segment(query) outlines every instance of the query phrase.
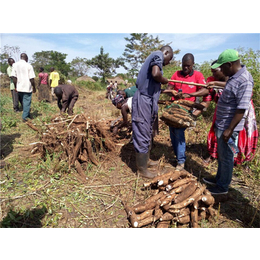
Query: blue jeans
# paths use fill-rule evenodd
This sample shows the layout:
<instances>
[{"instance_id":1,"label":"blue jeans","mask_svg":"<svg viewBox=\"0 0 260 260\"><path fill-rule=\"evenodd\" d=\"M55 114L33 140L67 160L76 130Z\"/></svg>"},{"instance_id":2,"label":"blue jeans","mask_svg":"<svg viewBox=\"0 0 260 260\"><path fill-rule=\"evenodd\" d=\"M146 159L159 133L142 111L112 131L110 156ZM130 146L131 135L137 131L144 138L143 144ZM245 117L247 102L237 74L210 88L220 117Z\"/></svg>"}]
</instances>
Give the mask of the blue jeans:
<instances>
[{"instance_id":1,"label":"blue jeans","mask_svg":"<svg viewBox=\"0 0 260 260\"><path fill-rule=\"evenodd\" d=\"M186 159L186 155L185 154L186 150L185 133L185 129L187 128L179 128L169 127L170 132L170 136L174 152L177 158L178 164L182 164L185 163Z\"/></svg>"},{"instance_id":2,"label":"blue jeans","mask_svg":"<svg viewBox=\"0 0 260 260\"><path fill-rule=\"evenodd\" d=\"M216 178L216 184L218 188L222 191L228 191L229 184L231 183L233 170L234 162L234 156L232 151L228 145L223 139L223 133L224 131L217 128L215 128L215 133L217 138L217 142L218 162L218 168ZM233 132L232 136L234 140L238 140L238 133L240 132Z\"/></svg>"},{"instance_id":3,"label":"blue jeans","mask_svg":"<svg viewBox=\"0 0 260 260\"><path fill-rule=\"evenodd\" d=\"M21 100L23 105L23 110L22 119L25 120L29 118L30 118L30 109L31 105L32 93L20 92L18 92L19 100Z\"/></svg>"}]
</instances>

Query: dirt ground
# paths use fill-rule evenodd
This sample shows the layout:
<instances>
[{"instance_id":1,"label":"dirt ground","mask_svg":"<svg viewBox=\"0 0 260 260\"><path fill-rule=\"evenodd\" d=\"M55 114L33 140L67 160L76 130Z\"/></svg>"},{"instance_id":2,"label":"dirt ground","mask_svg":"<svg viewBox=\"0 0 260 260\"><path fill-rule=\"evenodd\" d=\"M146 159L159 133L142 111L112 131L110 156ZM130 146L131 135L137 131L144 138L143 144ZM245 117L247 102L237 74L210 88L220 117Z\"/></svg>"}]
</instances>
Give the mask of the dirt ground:
<instances>
[{"instance_id":1,"label":"dirt ground","mask_svg":"<svg viewBox=\"0 0 260 260\"><path fill-rule=\"evenodd\" d=\"M0 179L1 183L1 197L0 220L2 227L57 227L68 228L75 227L116 228L128 228L129 224L122 202L126 202L132 205L142 201L153 194L153 190L143 190L141 185L148 180L136 176L135 154L130 132L124 129L116 136L112 136L109 130L109 126L120 114L110 101L104 98L105 92L96 92L80 89L80 97L74 108L74 112L85 115L92 122L99 122L106 130L107 137L114 143L114 149L110 151L104 147L94 151L98 162L97 166L89 161L82 166L87 177L85 182L79 180L77 171L73 167L69 167L67 161L55 155L47 155L43 159L39 153L32 154L32 143L42 141L42 132L38 132L25 125L15 128L11 134L2 134L1 154L7 165L1 171ZM250 168L243 167L241 175L234 174L229 194L226 196L217 198L214 207L218 211L218 215L214 221L210 222L205 221L200 223L201 228L215 228L260 227L259 196L259 181L250 177ZM186 133L187 145L187 158L185 169L192 173L202 182L203 177L216 173L217 167L217 161L205 166L203 160L207 157L206 139L207 129L211 123L202 118L197 123L196 127L187 129ZM176 164L170 141L168 128L163 122L159 121L159 135L155 137L150 159L159 160L161 168L167 164L175 168ZM35 113L35 117L32 121L36 128L43 129L44 125L40 114ZM50 106L55 110L56 106L54 101ZM155 225L147 225L148 229ZM58 113L51 116L58 116ZM36 98L32 101L37 102Z\"/></svg>"}]
</instances>

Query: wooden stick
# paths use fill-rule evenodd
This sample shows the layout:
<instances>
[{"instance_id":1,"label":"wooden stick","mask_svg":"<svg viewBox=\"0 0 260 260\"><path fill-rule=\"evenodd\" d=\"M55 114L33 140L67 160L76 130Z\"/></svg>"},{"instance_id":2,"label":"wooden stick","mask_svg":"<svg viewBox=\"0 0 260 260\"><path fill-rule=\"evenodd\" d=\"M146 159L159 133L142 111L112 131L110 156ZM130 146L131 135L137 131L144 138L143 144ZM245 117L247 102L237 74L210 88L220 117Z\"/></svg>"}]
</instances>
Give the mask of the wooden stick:
<instances>
[{"instance_id":1,"label":"wooden stick","mask_svg":"<svg viewBox=\"0 0 260 260\"><path fill-rule=\"evenodd\" d=\"M194 83L192 82L188 82L176 80L168 80L168 82L171 82L184 84L198 86L208 88L212 88L223 89L223 87L217 86L212 86L210 87L205 84Z\"/></svg>"},{"instance_id":2,"label":"wooden stick","mask_svg":"<svg viewBox=\"0 0 260 260\"><path fill-rule=\"evenodd\" d=\"M181 81L177 80L167 80L170 82L178 83L190 85L199 86L203 87L207 87L207 85L203 84L196 83L190 82Z\"/></svg>"}]
</instances>

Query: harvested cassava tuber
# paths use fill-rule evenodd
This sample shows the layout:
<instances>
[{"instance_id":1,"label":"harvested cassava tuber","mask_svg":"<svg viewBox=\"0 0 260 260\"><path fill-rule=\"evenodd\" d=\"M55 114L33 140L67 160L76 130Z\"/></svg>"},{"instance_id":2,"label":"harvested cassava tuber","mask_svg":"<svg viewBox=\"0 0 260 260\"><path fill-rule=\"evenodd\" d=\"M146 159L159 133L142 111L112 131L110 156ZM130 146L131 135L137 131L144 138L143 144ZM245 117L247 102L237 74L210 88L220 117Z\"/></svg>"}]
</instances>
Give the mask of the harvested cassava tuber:
<instances>
[{"instance_id":1,"label":"harvested cassava tuber","mask_svg":"<svg viewBox=\"0 0 260 260\"><path fill-rule=\"evenodd\" d=\"M209 205L213 205L215 201L214 197L211 195L203 195L201 199L205 204L209 206Z\"/></svg>"},{"instance_id":2,"label":"harvested cassava tuber","mask_svg":"<svg viewBox=\"0 0 260 260\"><path fill-rule=\"evenodd\" d=\"M172 188L176 188L192 181L194 181L194 179L192 178L183 178L185 179L180 179L175 181L172 185Z\"/></svg>"},{"instance_id":3,"label":"harvested cassava tuber","mask_svg":"<svg viewBox=\"0 0 260 260\"><path fill-rule=\"evenodd\" d=\"M157 194L152 196L146 200L146 203L149 203L153 201L156 201L162 198L163 197L164 197L168 194L166 193L168 192L162 191Z\"/></svg>"},{"instance_id":4,"label":"harvested cassava tuber","mask_svg":"<svg viewBox=\"0 0 260 260\"><path fill-rule=\"evenodd\" d=\"M198 187L192 195L183 201L177 204L174 204L170 206L170 208L175 209L179 209L187 206L196 200L196 198L202 194L206 187L204 186L200 187Z\"/></svg>"},{"instance_id":5,"label":"harvested cassava tuber","mask_svg":"<svg viewBox=\"0 0 260 260\"><path fill-rule=\"evenodd\" d=\"M136 215L138 221L142 220L153 215L154 209L149 209L151 210L148 210L138 215Z\"/></svg>"},{"instance_id":6,"label":"harvested cassava tuber","mask_svg":"<svg viewBox=\"0 0 260 260\"><path fill-rule=\"evenodd\" d=\"M130 206L123 204L128 217L133 228L134 226L135 228L138 227L138 223L139 225L137 218L137 217L134 211Z\"/></svg>"},{"instance_id":7,"label":"harvested cassava tuber","mask_svg":"<svg viewBox=\"0 0 260 260\"><path fill-rule=\"evenodd\" d=\"M198 206L198 202L197 200L191 208L191 226L194 228L198 228L198 208L197 210Z\"/></svg>"},{"instance_id":8,"label":"harvested cassava tuber","mask_svg":"<svg viewBox=\"0 0 260 260\"><path fill-rule=\"evenodd\" d=\"M160 221L164 221L171 220L173 219L173 215L168 212L164 213L160 218Z\"/></svg>"},{"instance_id":9,"label":"harvested cassava tuber","mask_svg":"<svg viewBox=\"0 0 260 260\"><path fill-rule=\"evenodd\" d=\"M208 211L210 215L210 216L214 218L217 214L217 212L211 205L209 208L208 206Z\"/></svg>"},{"instance_id":10,"label":"harvested cassava tuber","mask_svg":"<svg viewBox=\"0 0 260 260\"><path fill-rule=\"evenodd\" d=\"M190 210L189 207L184 207L186 208L178 209L169 209L168 212L172 213L170 214L175 214L175 216L183 216L188 215L190 214Z\"/></svg>"},{"instance_id":11,"label":"harvested cassava tuber","mask_svg":"<svg viewBox=\"0 0 260 260\"><path fill-rule=\"evenodd\" d=\"M167 221L161 221L157 224L156 228L168 228L171 222L171 220Z\"/></svg>"},{"instance_id":12,"label":"harvested cassava tuber","mask_svg":"<svg viewBox=\"0 0 260 260\"><path fill-rule=\"evenodd\" d=\"M185 184L176 188L170 190L169 193L172 194L176 194L180 193L187 187L189 183Z\"/></svg>"},{"instance_id":13,"label":"harvested cassava tuber","mask_svg":"<svg viewBox=\"0 0 260 260\"><path fill-rule=\"evenodd\" d=\"M133 207L133 209L135 213L141 213L147 210L155 208L156 204L157 206L158 201L152 201L148 203L139 204Z\"/></svg>"},{"instance_id":14,"label":"harvested cassava tuber","mask_svg":"<svg viewBox=\"0 0 260 260\"><path fill-rule=\"evenodd\" d=\"M190 216L188 215L181 217L175 217L174 216L173 221L183 224L186 224L190 222Z\"/></svg>"},{"instance_id":15,"label":"harvested cassava tuber","mask_svg":"<svg viewBox=\"0 0 260 260\"><path fill-rule=\"evenodd\" d=\"M198 185L198 183L194 181L191 181L184 190L180 193L178 195L174 200L174 201L176 204L181 202L185 199L187 198L194 193Z\"/></svg>"}]
</instances>

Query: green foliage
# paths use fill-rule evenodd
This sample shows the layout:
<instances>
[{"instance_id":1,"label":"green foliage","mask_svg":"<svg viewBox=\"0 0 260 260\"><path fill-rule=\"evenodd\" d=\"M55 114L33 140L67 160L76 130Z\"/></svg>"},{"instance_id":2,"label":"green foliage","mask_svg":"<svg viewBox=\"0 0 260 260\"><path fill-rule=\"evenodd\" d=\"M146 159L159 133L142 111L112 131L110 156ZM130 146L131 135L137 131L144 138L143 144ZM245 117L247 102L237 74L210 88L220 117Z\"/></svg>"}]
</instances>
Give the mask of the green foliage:
<instances>
[{"instance_id":1,"label":"green foliage","mask_svg":"<svg viewBox=\"0 0 260 260\"><path fill-rule=\"evenodd\" d=\"M105 85L104 83L98 82L82 81L78 81L77 84L78 86L87 88L87 89L95 91L104 90L106 86Z\"/></svg>"},{"instance_id":2,"label":"green foliage","mask_svg":"<svg viewBox=\"0 0 260 260\"><path fill-rule=\"evenodd\" d=\"M125 61L129 64L128 72L132 75L132 77L136 76L141 66L144 62L147 57L151 54L151 52L158 50L163 46L165 45L169 45L170 43L165 44L163 40L160 40L158 36L154 38L153 35L149 35L149 37L147 33L132 33L130 38L126 37L125 36L125 40L128 42L124 51L123 56L125 57ZM173 54L177 54L181 51L180 50L176 50Z\"/></svg>"},{"instance_id":3,"label":"green foliage","mask_svg":"<svg viewBox=\"0 0 260 260\"><path fill-rule=\"evenodd\" d=\"M177 62L172 62L168 65L163 67L163 76L169 79L173 76L172 75L178 70L181 70L182 68L181 69L181 64Z\"/></svg>"},{"instance_id":4,"label":"green foliage","mask_svg":"<svg viewBox=\"0 0 260 260\"><path fill-rule=\"evenodd\" d=\"M43 51L39 52L35 52L33 55L33 59L32 63L31 63L34 68L35 71L39 71L39 67L44 67L45 71L49 72L51 67L53 67L62 74L63 74L68 77L68 73L71 71L70 64L66 63L65 58L66 60L67 55L56 51Z\"/></svg>"},{"instance_id":5,"label":"green foliage","mask_svg":"<svg viewBox=\"0 0 260 260\"><path fill-rule=\"evenodd\" d=\"M77 58L73 59L71 63L70 63L72 71L71 74L73 76L81 77L82 76L87 75L88 69L89 71L89 66L86 58L75 57Z\"/></svg>"},{"instance_id":6,"label":"green foliage","mask_svg":"<svg viewBox=\"0 0 260 260\"><path fill-rule=\"evenodd\" d=\"M116 73L116 69L120 67L120 66L124 66L124 62L122 58L114 59L109 57L109 53L104 53L104 50L102 46L100 49L100 54L89 60L88 64L93 68L97 70L98 71L94 74L102 77L102 82L105 82L105 80L107 77L111 77L112 75Z\"/></svg>"},{"instance_id":7,"label":"green foliage","mask_svg":"<svg viewBox=\"0 0 260 260\"><path fill-rule=\"evenodd\" d=\"M16 126L19 119L15 116L14 115L15 112L13 111L12 104L12 98L5 95L1 95L0 102L0 111L2 127L2 131L5 131L10 128Z\"/></svg>"}]
</instances>

